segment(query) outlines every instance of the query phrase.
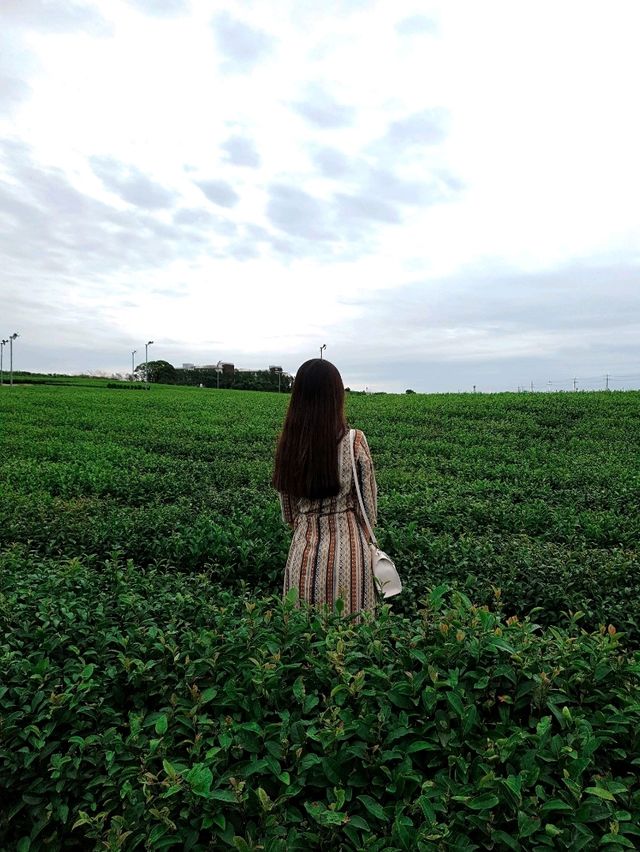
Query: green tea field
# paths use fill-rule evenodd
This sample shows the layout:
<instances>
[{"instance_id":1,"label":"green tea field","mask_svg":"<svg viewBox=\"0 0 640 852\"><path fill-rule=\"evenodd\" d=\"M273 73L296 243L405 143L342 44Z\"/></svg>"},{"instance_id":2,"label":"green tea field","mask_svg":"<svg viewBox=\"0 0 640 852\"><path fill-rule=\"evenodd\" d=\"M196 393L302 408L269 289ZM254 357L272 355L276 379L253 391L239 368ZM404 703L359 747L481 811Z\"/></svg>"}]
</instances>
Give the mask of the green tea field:
<instances>
[{"instance_id":1,"label":"green tea field","mask_svg":"<svg viewBox=\"0 0 640 852\"><path fill-rule=\"evenodd\" d=\"M0 849L309 850L640 849L640 392L531 394L347 395L348 423L366 432L378 476L380 544L393 556L406 586L402 595L360 624L280 598L290 536L270 482L275 444L288 401L287 395L158 386L133 394L98 383L93 386L23 385L0 392Z\"/></svg>"}]
</instances>

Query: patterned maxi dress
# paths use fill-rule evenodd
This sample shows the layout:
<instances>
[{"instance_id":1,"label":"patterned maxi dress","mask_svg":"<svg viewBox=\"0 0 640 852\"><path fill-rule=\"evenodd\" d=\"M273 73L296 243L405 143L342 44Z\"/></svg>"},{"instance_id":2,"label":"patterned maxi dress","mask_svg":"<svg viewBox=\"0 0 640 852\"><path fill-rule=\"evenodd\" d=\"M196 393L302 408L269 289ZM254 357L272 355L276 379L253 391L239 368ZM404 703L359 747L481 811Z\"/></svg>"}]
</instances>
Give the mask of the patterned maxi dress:
<instances>
[{"instance_id":1,"label":"patterned maxi dress","mask_svg":"<svg viewBox=\"0 0 640 852\"><path fill-rule=\"evenodd\" d=\"M340 596L344 601L343 615L365 610L375 611L377 595L374 585L366 526L362 518L352 473L348 430L340 444L338 452L340 491L336 497L319 499L293 498L287 494L279 493L283 520L293 528L293 536L284 573L284 595L293 587L298 588L300 599L316 605L326 603L332 607ZM377 488L372 460L366 437L362 431L356 430L354 452L362 497L372 528L377 523Z\"/></svg>"}]
</instances>

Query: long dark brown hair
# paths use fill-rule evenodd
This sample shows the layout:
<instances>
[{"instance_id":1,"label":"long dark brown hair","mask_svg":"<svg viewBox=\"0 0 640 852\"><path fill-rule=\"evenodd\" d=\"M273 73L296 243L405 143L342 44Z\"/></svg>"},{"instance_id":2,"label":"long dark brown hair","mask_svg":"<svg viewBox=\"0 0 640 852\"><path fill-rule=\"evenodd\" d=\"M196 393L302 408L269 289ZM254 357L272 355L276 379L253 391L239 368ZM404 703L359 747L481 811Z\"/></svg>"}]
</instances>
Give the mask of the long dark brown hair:
<instances>
[{"instance_id":1,"label":"long dark brown hair","mask_svg":"<svg viewBox=\"0 0 640 852\"><path fill-rule=\"evenodd\" d=\"M336 496L340 489L338 474L338 445L347 430L344 408L344 386L339 372L333 364L323 359L315 358L304 362L296 373L291 397L282 432L278 440L272 484L276 490L293 496L313 499Z\"/></svg>"}]
</instances>

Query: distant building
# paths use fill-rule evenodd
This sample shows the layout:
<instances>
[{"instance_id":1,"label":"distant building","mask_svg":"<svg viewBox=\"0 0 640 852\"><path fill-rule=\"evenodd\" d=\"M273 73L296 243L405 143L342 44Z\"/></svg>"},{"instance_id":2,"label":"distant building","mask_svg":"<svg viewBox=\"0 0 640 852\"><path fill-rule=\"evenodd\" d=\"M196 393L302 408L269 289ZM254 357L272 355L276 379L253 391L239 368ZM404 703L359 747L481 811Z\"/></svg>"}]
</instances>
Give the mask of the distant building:
<instances>
[{"instance_id":1,"label":"distant building","mask_svg":"<svg viewBox=\"0 0 640 852\"><path fill-rule=\"evenodd\" d=\"M201 365L198 369L217 370L219 365L224 375L234 375L234 363L223 362L219 362L215 364L209 364Z\"/></svg>"},{"instance_id":2,"label":"distant building","mask_svg":"<svg viewBox=\"0 0 640 852\"><path fill-rule=\"evenodd\" d=\"M272 373L282 373L284 369L280 366L274 366L270 365L269 368L269 372Z\"/></svg>"},{"instance_id":3,"label":"distant building","mask_svg":"<svg viewBox=\"0 0 640 852\"><path fill-rule=\"evenodd\" d=\"M191 370L195 369L195 364L191 363L183 363L181 368L187 370Z\"/></svg>"}]
</instances>

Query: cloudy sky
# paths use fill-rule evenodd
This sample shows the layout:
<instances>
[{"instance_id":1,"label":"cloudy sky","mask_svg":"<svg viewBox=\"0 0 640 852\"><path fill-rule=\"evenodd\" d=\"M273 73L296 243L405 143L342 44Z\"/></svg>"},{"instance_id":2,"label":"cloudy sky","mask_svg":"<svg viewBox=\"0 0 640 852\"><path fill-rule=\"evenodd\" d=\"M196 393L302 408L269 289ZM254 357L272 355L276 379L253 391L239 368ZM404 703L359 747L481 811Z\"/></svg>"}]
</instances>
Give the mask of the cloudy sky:
<instances>
[{"instance_id":1,"label":"cloudy sky","mask_svg":"<svg viewBox=\"0 0 640 852\"><path fill-rule=\"evenodd\" d=\"M0 10L0 334L20 333L13 355L16 368L49 372L126 371L152 338L152 356L176 363L228 360L248 369L275 363L292 372L324 344L350 387L392 391L507 390L534 383L536 389L602 386L607 372L612 387L640 387L640 112L637 107L639 5L637 0L525 2L521 0L233 0L2 0Z\"/></svg>"}]
</instances>

